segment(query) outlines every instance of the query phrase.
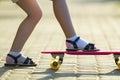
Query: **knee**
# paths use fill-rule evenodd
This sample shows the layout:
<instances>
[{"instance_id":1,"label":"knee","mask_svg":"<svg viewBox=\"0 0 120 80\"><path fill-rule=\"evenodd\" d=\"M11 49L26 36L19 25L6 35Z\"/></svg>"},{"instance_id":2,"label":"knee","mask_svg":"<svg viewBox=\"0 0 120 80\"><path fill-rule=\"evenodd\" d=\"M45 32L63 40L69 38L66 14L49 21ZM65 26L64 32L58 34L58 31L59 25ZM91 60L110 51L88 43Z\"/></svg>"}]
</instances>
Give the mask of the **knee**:
<instances>
[{"instance_id":1,"label":"knee","mask_svg":"<svg viewBox=\"0 0 120 80\"><path fill-rule=\"evenodd\" d=\"M34 16L35 20L39 21L41 19L42 15L42 11L40 10L41 11L36 11L38 12L34 13L35 15Z\"/></svg>"},{"instance_id":2,"label":"knee","mask_svg":"<svg viewBox=\"0 0 120 80\"><path fill-rule=\"evenodd\" d=\"M37 22L41 19L42 15L42 11L40 10L36 10L38 11L33 11L32 14L28 14L28 18L29 18L35 22Z\"/></svg>"},{"instance_id":3,"label":"knee","mask_svg":"<svg viewBox=\"0 0 120 80\"><path fill-rule=\"evenodd\" d=\"M42 15L42 11L40 10L35 12L34 13L33 17L34 19L33 20L39 21L41 19Z\"/></svg>"}]
</instances>

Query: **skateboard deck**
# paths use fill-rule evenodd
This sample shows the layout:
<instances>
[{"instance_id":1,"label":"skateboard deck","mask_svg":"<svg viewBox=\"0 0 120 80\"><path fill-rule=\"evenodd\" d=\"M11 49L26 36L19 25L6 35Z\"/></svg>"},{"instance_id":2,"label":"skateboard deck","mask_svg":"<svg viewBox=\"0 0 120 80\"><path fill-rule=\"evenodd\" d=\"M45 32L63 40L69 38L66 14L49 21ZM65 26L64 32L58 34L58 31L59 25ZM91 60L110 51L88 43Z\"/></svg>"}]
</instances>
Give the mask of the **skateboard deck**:
<instances>
[{"instance_id":1,"label":"skateboard deck","mask_svg":"<svg viewBox=\"0 0 120 80\"><path fill-rule=\"evenodd\" d=\"M47 54L63 54L76 55L106 55L113 54L120 55L120 51L88 51L90 52L86 51L61 51L63 50L56 51L52 50L54 51L44 51L40 53Z\"/></svg>"}]
</instances>

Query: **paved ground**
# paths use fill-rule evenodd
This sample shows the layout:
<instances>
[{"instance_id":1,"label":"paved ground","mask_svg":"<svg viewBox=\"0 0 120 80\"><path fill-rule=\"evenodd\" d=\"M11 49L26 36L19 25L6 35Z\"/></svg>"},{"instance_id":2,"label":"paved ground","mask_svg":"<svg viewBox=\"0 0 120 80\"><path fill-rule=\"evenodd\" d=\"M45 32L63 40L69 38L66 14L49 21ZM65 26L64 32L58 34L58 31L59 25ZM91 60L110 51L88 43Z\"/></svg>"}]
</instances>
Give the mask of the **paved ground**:
<instances>
[{"instance_id":1,"label":"paved ground","mask_svg":"<svg viewBox=\"0 0 120 80\"><path fill-rule=\"evenodd\" d=\"M25 16L25 13L17 6L11 2L7 0L2 0L0 3L0 46L0 80L120 80L120 71L115 70L117 67L114 62L113 55L101 56L75 56L65 55L64 62L60 69L58 71L54 71L49 69L49 62L51 58L51 56L50 55L46 55L40 54L41 51L48 50L60 50L65 49L65 38L63 33L53 14L52 7L52 3L49 1L43 0L39 0L41 6L44 14L42 19L25 45L22 52L27 56L32 57L34 61L35 60L38 65L35 67L31 67L27 68L23 67L19 67L15 68L11 67L4 67L5 60L6 54L7 54L9 50L15 35L16 29L17 31L18 26ZM82 37L91 42L94 42L98 48L102 50L117 51L119 51L120 47L120 33L119 29L120 21L120 7L119 2L106 0L102 1L103 0L97 0L97 1L87 0L68 0L68 4L70 11L72 20L75 27L76 32Z\"/></svg>"}]
</instances>

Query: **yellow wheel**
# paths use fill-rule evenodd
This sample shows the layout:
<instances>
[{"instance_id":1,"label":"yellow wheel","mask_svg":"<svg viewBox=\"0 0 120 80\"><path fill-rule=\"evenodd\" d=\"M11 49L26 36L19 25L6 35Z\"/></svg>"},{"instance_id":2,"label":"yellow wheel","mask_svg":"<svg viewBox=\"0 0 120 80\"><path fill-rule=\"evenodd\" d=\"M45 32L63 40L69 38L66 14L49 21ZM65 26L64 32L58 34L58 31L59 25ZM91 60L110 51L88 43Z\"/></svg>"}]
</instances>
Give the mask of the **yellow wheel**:
<instances>
[{"instance_id":1,"label":"yellow wheel","mask_svg":"<svg viewBox=\"0 0 120 80\"><path fill-rule=\"evenodd\" d=\"M120 71L120 59L117 63L118 68Z\"/></svg>"},{"instance_id":2,"label":"yellow wheel","mask_svg":"<svg viewBox=\"0 0 120 80\"><path fill-rule=\"evenodd\" d=\"M54 58L50 61L50 65L51 69L58 70L59 69L61 64L59 60L60 59Z\"/></svg>"}]
</instances>

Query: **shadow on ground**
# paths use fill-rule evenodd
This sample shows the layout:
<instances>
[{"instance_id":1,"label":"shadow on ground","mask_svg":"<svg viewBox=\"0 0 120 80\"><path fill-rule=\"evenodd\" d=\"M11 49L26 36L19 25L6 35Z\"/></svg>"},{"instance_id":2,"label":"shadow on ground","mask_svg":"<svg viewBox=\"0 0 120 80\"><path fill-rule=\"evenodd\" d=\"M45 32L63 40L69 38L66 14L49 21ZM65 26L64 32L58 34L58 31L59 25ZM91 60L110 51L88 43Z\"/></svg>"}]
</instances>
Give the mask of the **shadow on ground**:
<instances>
[{"instance_id":1,"label":"shadow on ground","mask_svg":"<svg viewBox=\"0 0 120 80\"><path fill-rule=\"evenodd\" d=\"M114 2L120 2L120 0L77 0L78 2L83 3L99 3L97 2L101 3Z\"/></svg>"},{"instance_id":2,"label":"shadow on ground","mask_svg":"<svg viewBox=\"0 0 120 80\"><path fill-rule=\"evenodd\" d=\"M36 74L40 75L41 74L48 74L46 76L39 79L37 80L48 80L56 78L67 77L79 77L83 75L88 75L91 76L89 75L93 76L91 75L102 76L120 76L120 70L118 70L116 69L110 72L106 73L92 73L78 72L74 73L70 72L58 72L54 70L48 69L44 72L34 72L30 74L34 74L32 75Z\"/></svg>"},{"instance_id":3,"label":"shadow on ground","mask_svg":"<svg viewBox=\"0 0 120 80\"><path fill-rule=\"evenodd\" d=\"M0 67L0 77L6 72L13 69L13 67L8 67L2 66L4 67Z\"/></svg>"}]
</instances>

